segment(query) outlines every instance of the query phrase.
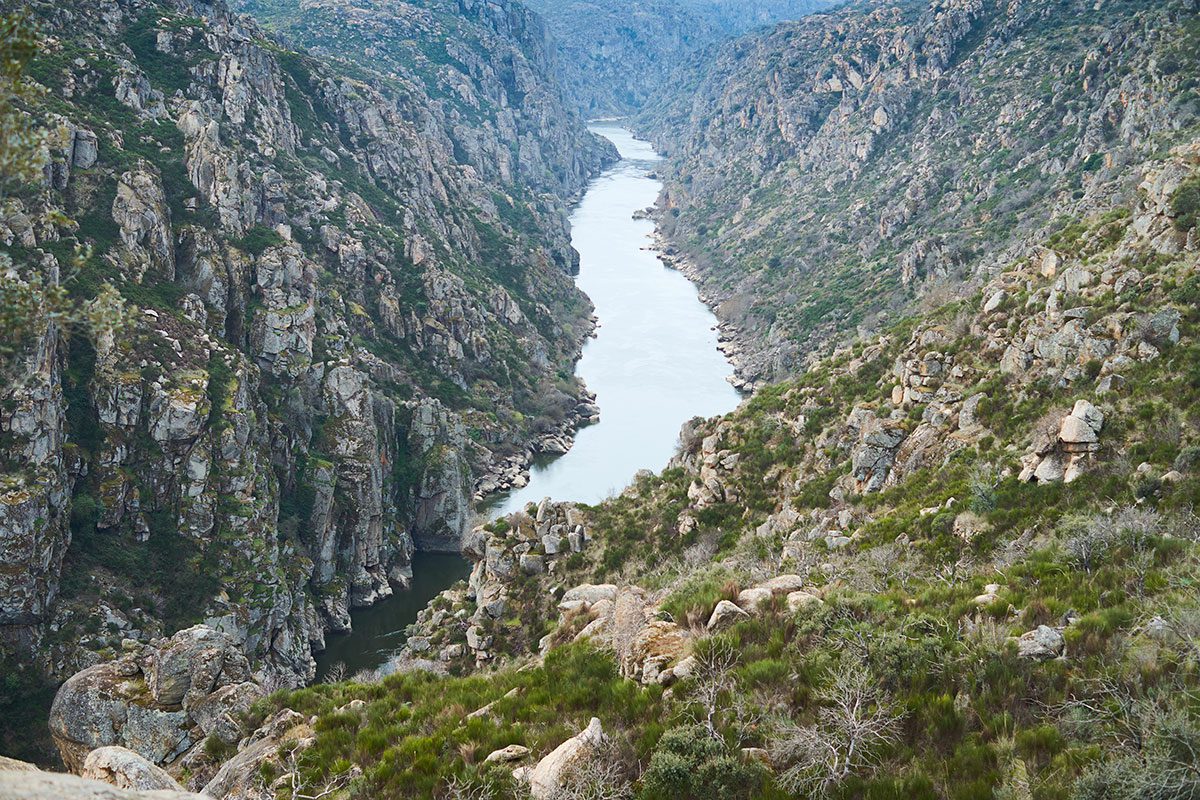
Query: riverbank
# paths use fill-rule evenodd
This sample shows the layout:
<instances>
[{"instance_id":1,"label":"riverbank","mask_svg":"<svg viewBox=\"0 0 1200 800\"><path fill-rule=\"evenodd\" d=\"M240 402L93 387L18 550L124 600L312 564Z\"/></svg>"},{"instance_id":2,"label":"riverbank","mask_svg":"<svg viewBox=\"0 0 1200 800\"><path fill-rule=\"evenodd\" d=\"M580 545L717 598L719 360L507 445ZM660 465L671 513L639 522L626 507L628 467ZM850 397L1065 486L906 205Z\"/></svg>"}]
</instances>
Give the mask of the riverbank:
<instances>
[{"instance_id":1,"label":"riverbank","mask_svg":"<svg viewBox=\"0 0 1200 800\"><path fill-rule=\"evenodd\" d=\"M738 326L722 316L720 310L721 302L705 292L702 272L697 265L686 256L663 232L658 208L654 208L647 216L656 223L653 245L649 249L656 253L664 265L683 274L696 289L698 297L717 319L718 348L732 366L734 374L728 379L732 386L744 395L750 395L767 384L755 367L748 363L747 356L752 351L749 344L750 340Z\"/></svg>"},{"instance_id":2,"label":"riverbank","mask_svg":"<svg viewBox=\"0 0 1200 800\"><path fill-rule=\"evenodd\" d=\"M655 174L662 157L648 144L617 124L594 124L590 129L615 143L624 160L591 183L586 197L572 215L572 243L580 254L579 287L590 297L604 326L597 336L586 343L575 373L595 393L604 421L581 429L565 453L549 452L534 460L528 484L485 505L488 516L507 513L548 497L564 502L595 503L625 488L639 470L663 470L676 450L680 428L691 418L718 415L734 409L744 399L733 387L734 369L722 352L717 319L697 295L697 287L653 250L659 233L643 212L659 198L663 186Z\"/></svg>"},{"instance_id":3,"label":"riverbank","mask_svg":"<svg viewBox=\"0 0 1200 800\"><path fill-rule=\"evenodd\" d=\"M500 461L474 485L479 523L552 498L557 502L593 504L623 490L641 470L664 470L677 450L680 430L691 418L719 416L736 408L744 398L734 389L735 369L722 351L729 341L718 333L719 323L689 278L654 249L659 233L654 222L640 213L655 202L663 186L653 174L660 157L649 145L618 126L597 125L592 128L615 143L623 159L592 182L571 216L572 243L581 256L577 283L596 307L585 335L574 375L580 390L574 406L562 421L522 450ZM419 563L414 566L414 588L370 610L355 611L354 632L334 642L344 654L328 653L321 658L323 672L340 660L352 671L383 667L391 652L409 641L406 629L433 595L419 600L413 596L421 577ZM426 649L427 634L418 634L406 649L410 659L441 659L441 653ZM466 561L461 572L446 571L440 592L465 577Z\"/></svg>"}]
</instances>

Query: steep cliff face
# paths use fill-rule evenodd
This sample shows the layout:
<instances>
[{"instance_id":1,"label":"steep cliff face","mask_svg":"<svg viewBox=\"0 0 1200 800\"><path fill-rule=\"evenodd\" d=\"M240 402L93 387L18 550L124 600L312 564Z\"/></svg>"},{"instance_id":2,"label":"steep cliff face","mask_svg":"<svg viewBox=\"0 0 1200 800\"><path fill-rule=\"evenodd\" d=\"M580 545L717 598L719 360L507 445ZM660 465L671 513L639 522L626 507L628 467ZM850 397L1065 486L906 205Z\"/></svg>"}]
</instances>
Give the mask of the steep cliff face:
<instances>
[{"instance_id":1,"label":"steep cliff face","mask_svg":"<svg viewBox=\"0 0 1200 800\"><path fill-rule=\"evenodd\" d=\"M468 2L333 12L385 33L361 64L340 63L286 47L217 1L110 0L84 6L28 3L46 38L30 75L48 91L28 109L30 122L54 131L44 181L7 199L0 224L17 281L62 284L96 323L63 331L52 316L25 338L13 384L0 389L0 631L9 649L60 677L110 656L127 639L145 641L203 619L238 642L257 671L293 683L308 680L325 631L349 628L349 608L373 603L407 581L413 545L453 549L468 526L475 484L500 464L530 459L539 436L569 426L583 390L570 375L589 323L590 306L572 284L575 256L566 237L566 203L609 156L550 87L535 20L519 7ZM411 38L458 53L404 72L401 42ZM347 53L366 46L347 38Z\"/></svg>"},{"instance_id":2,"label":"steep cliff face","mask_svg":"<svg viewBox=\"0 0 1200 800\"><path fill-rule=\"evenodd\" d=\"M576 112L564 110L559 85L548 79L552 70L541 19L517 2L472 0L315 0L299 4L277 0L242 0L240 6L274 31L320 55L365 69L439 102L439 122L460 165L474 168L485 181L567 196L580 192L597 163L612 153L608 144L581 131Z\"/></svg>"},{"instance_id":3,"label":"steep cliff face","mask_svg":"<svg viewBox=\"0 0 1200 800\"><path fill-rule=\"evenodd\" d=\"M652 108L643 123L671 155L663 223L742 346L743 373L752 381L802 370L807 357L862 323L870 327L921 295L971 285L1070 221L1133 195L1136 169L1197 124L1195 79L1186 66L1197 35L1195 8L1191 2L1095 4L1076 2L950 0L927 3L863 4L808 18L729 44L711 68Z\"/></svg>"},{"instance_id":4,"label":"steep cliff face","mask_svg":"<svg viewBox=\"0 0 1200 800\"><path fill-rule=\"evenodd\" d=\"M590 118L628 115L641 109L650 98L672 90L673 75L711 46L752 29L784 19L795 19L832 4L831 0L605 0L530 0L529 5L545 18L563 85L570 101Z\"/></svg>"}]
</instances>

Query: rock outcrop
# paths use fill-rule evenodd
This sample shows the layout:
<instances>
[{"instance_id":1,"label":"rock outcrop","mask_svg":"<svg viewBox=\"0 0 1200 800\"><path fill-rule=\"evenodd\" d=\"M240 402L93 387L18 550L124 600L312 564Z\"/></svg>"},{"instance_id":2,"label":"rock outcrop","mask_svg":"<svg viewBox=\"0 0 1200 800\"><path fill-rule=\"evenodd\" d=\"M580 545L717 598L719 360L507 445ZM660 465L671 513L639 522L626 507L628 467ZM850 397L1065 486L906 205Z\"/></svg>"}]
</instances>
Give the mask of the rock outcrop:
<instances>
[{"instance_id":1,"label":"rock outcrop","mask_svg":"<svg viewBox=\"0 0 1200 800\"><path fill-rule=\"evenodd\" d=\"M89 321L64 333L50 320L34 326L19 344L0 402L0 642L55 680L122 654L123 639L141 643L202 621L232 637L256 672L288 686L312 680L325 632L349 629L351 607L370 605L408 583L414 546L453 550L470 528L470 503L495 475L523 469L548 439L567 441L591 396L568 375L591 325L591 307L572 283L578 260L569 243L566 206L615 153L566 108L555 86L537 18L516 4L437 1L437 13L401 2L379 4L361 16L340 4L292 4L274 23L307 29L290 50L220 0L171 0L156 6L114 0L71 7L37 0L26 4L46 36L46 68L36 73L54 107L35 102L30 119L54 126L42 188L10 197L0 213L0 241L18 246L10 277L25 286L58 286L76 244L92 253L64 287ZM454 57L413 58L412 48L435 42ZM371 52L354 68L321 56Z\"/></svg>"},{"instance_id":2,"label":"rock outcrop","mask_svg":"<svg viewBox=\"0 0 1200 800\"><path fill-rule=\"evenodd\" d=\"M97 781L64 774L49 773L40 771L12 772L0 771L0 800L213 800L209 796L180 791L160 790L143 791L122 789Z\"/></svg>"},{"instance_id":3,"label":"rock outcrop","mask_svg":"<svg viewBox=\"0 0 1200 800\"><path fill-rule=\"evenodd\" d=\"M242 737L238 717L266 693L252 678L249 661L233 639L206 626L195 626L151 647L136 647L117 660L97 665L72 676L58 691L50 717L50 728L64 764L73 771L94 776L109 773L135 780L152 781L163 765L179 774L189 754L211 736L232 746ZM149 770L132 759L121 757L127 749L156 769Z\"/></svg>"},{"instance_id":4,"label":"rock outcrop","mask_svg":"<svg viewBox=\"0 0 1200 800\"><path fill-rule=\"evenodd\" d=\"M1100 436L1104 423L1105 415L1088 400L1079 400L1070 414L1062 418L1056 434L1040 433L1042 438L1035 442L1029 454L1024 457L1021 480L1039 482L1072 482L1082 474L1091 456L1100 450Z\"/></svg>"},{"instance_id":5,"label":"rock outcrop","mask_svg":"<svg viewBox=\"0 0 1200 800\"><path fill-rule=\"evenodd\" d=\"M121 789L128 789L140 791L183 791L182 787L167 773L138 754L120 746L105 746L92 751L85 759L80 772L81 777L106 783Z\"/></svg>"},{"instance_id":6,"label":"rock outcrop","mask_svg":"<svg viewBox=\"0 0 1200 800\"><path fill-rule=\"evenodd\" d=\"M588 726L577 735L568 739L539 761L537 765L531 768L520 768L514 772L514 777L529 784L530 795L537 800L549 800L554 797L561 791L570 772L580 761L587 758L605 742L605 736L599 719L593 717Z\"/></svg>"}]
</instances>

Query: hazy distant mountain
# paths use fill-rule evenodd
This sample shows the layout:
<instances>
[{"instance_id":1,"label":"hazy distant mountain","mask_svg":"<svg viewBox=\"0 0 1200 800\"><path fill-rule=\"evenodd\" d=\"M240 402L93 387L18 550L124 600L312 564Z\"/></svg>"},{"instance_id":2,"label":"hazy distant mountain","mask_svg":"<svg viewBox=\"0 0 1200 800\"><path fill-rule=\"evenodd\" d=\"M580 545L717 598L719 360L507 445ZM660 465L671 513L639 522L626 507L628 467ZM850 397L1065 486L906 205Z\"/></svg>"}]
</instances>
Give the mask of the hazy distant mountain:
<instances>
[{"instance_id":1,"label":"hazy distant mountain","mask_svg":"<svg viewBox=\"0 0 1200 800\"><path fill-rule=\"evenodd\" d=\"M557 54L561 79L569 98L589 116L623 115L639 109L651 94L666 83L675 68L706 47L759 26L786 19L795 19L832 4L831 0L601 0L528 0L526 4L543 15Z\"/></svg>"}]
</instances>

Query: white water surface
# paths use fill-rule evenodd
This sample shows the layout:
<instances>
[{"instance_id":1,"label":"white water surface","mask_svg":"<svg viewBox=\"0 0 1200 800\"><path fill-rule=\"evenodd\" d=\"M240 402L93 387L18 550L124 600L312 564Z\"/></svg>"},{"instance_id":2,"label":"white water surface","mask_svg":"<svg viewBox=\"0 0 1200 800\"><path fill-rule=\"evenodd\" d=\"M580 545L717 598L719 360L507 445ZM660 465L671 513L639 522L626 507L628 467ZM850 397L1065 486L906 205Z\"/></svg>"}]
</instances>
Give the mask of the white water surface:
<instances>
[{"instance_id":1,"label":"white water surface","mask_svg":"<svg viewBox=\"0 0 1200 800\"><path fill-rule=\"evenodd\" d=\"M717 347L716 318L700 300L696 288L682 274L665 266L651 250L654 222L633 219L635 212L653 206L663 185L649 175L661 158L652 147L615 123L593 124L590 129L615 143L623 160L594 181L572 217L572 240L582 259L577 284L592 299L601 325L597 338L587 342L576 371L596 395L602 421L579 431L574 447L564 456L533 468L529 485L490 505L488 517L506 514L546 498L594 504L625 488L640 469L663 470L676 450L680 428L689 418L721 415L738 407L741 397L727 380L734 370Z\"/></svg>"}]
</instances>

